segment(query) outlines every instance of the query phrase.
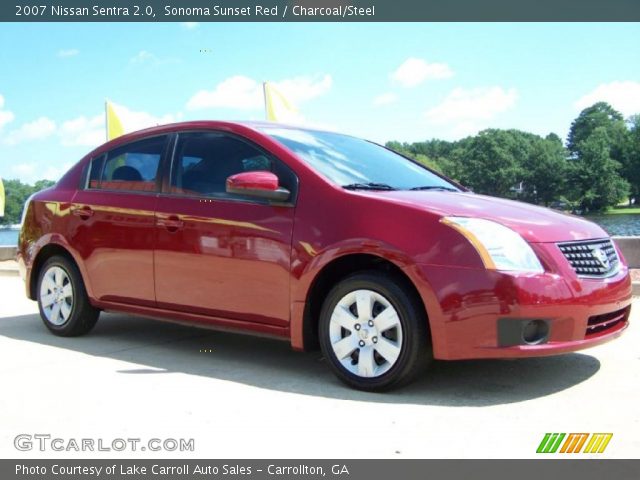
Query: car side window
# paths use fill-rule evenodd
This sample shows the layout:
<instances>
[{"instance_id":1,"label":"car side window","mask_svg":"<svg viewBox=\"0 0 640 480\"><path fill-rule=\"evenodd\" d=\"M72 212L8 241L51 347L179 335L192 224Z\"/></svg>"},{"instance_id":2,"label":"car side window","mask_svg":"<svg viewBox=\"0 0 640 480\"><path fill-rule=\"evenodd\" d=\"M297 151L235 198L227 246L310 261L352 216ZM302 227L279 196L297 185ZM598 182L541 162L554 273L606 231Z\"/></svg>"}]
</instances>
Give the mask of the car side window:
<instances>
[{"instance_id":1,"label":"car side window","mask_svg":"<svg viewBox=\"0 0 640 480\"><path fill-rule=\"evenodd\" d=\"M251 171L270 171L276 174L279 178L280 185L294 191L297 181L294 174L278 160L251 144L233 136L215 132L196 132L180 134L177 141L171 175L171 192L186 195L220 197L227 198L246 199L242 195L226 193L226 181L229 176L239 173Z\"/></svg>"},{"instance_id":2,"label":"car side window","mask_svg":"<svg viewBox=\"0 0 640 480\"><path fill-rule=\"evenodd\" d=\"M85 187L88 188L96 188L99 183L104 163L105 156L104 154L97 157L91 159L88 175L87 175Z\"/></svg>"},{"instance_id":3,"label":"car side window","mask_svg":"<svg viewBox=\"0 0 640 480\"><path fill-rule=\"evenodd\" d=\"M93 160L89 173L88 188L93 189L135 191L156 191L156 179L162 155L166 142L166 136L159 136L130 143L110 151L106 155Z\"/></svg>"}]
</instances>

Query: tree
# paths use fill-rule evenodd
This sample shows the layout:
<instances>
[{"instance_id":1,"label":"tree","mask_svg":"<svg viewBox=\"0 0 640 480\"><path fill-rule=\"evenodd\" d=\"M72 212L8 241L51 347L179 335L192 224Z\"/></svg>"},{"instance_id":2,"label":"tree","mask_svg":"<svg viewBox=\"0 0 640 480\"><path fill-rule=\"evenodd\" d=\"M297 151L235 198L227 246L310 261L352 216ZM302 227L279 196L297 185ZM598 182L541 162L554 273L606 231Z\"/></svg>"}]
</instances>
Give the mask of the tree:
<instances>
[{"instance_id":1,"label":"tree","mask_svg":"<svg viewBox=\"0 0 640 480\"><path fill-rule=\"evenodd\" d=\"M477 193L493 195L510 198L516 197L517 193L515 189L524 178L521 159L525 158L530 147L530 138L534 135L514 130L505 130L490 129L480 132L477 136L468 138L459 149L454 150L453 161L453 167L458 175L461 183L469 187Z\"/></svg>"},{"instance_id":2,"label":"tree","mask_svg":"<svg viewBox=\"0 0 640 480\"><path fill-rule=\"evenodd\" d=\"M433 139L428 141L412 143L388 142L387 146L434 168L478 193L518 199L547 206L557 200L565 200L584 210L601 210L624 200L625 195L638 199L640 195L640 115L631 118L626 122L621 114L606 103L600 102L583 110L572 123L565 149L559 136L552 132L544 138L530 133L517 130L487 129L474 136L452 142Z\"/></svg>"},{"instance_id":3,"label":"tree","mask_svg":"<svg viewBox=\"0 0 640 480\"><path fill-rule=\"evenodd\" d=\"M567 148L574 158L580 154L580 145L590 137L596 129L600 128L604 130L609 139L610 145L610 157L619 162L622 162L624 157L625 145L627 143L628 131L622 114L605 102L598 102L582 111L576 119L572 122L567 140Z\"/></svg>"},{"instance_id":4,"label":"tree","mask_svg":"<svg viewBox=\"0 0 640 480\"><path fill-rule=\"evenodd\" d=\"M611 206L615 206L625 198L629 191L629 183L619 175L621 164L611 157L611 140L607 131L606 127L598 127L590 133L588 137L576 145L577 158L572 161L571 178L574 198L584 211L599 211Z\"/></svg>"},{"instance_id":5,"label":"tree","mask_svg":"<svg viewBox=\"0 0 640 480\"><path fill-rule=\"evenodd\" d=\"M441 172L442 168L436 160L423 153L419 153L419 149L415 148L416 144L401 143L397 141L389 141L384 145L388 148L400 154L415 160L431 169Z\"/></svg>"},{"instance_id":6,"label":"tree","mask_svg":"<svg viewBox=\"0 0 640 480\"><path fill-rule=\"evenodd\" d=\"M623 165L623 174L630 186L630 200L634 198L637 204L640 200L640 115L634 115L629 120L630 128L628 145Z\"/></svg>"},{"instance_id":7,"label":"tree","mask_svg":"<svg viewBox=\"0 0 640 480\"><path fill-rule=\"evenodd\" d=\"M17 180L4 180L5 194L5 213L4 217L0 217L0 225L10 225L20 223L24 205L29 196L36 192L53 185L54 182L47 180L40 180L33 186L23 183Z\"/></svg>"},{"instance_id":8,"label":"tree","mask_svg":"<svg viewBox=\"0 0 640 480\"><path fill-rule=\"evenodd\" d=\"M566 152L559 137L554 134L550 134L544 139L537 137L532 140L530 150L522 160L523 173L524 177L522 199L529 202L547 206L552 202L561 198L566 191L569 168Z\"/></svg>"}]
</instances>

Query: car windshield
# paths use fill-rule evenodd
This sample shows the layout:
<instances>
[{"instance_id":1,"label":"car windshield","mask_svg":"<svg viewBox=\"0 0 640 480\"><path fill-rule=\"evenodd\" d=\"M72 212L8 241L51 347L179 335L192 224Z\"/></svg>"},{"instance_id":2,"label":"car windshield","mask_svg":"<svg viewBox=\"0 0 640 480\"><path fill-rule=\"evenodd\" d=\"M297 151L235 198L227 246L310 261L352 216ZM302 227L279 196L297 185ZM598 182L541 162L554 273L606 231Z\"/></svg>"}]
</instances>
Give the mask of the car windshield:
<instances>
[{"instance_id":1,"label":"car windshield","mask_svg":"<svg viewBox=\"0 0 640 480\"><path fill-rule=\"evenodd\" d=\"M417 164L383 147L362 139L335 133L287 128L265 127L261 129L268 135L295 153L328 179L346 188L355 189L384 190L441 190L460 191L454 185Z\"/></svg>"}]
</instances>

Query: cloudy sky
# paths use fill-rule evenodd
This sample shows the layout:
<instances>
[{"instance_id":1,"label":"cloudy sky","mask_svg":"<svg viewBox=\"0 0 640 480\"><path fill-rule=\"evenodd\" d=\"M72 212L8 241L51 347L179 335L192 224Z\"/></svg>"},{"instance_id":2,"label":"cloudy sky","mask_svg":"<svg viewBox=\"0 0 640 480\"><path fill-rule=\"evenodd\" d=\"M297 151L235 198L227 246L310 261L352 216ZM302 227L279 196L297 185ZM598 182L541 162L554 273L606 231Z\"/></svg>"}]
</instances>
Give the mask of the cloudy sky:
<instances>
[{"instance_id":1,"label":"cloudy sky","mask_svg":"<svg viewBox=\"0 0 640 480\"><path fill-rule=\"evenodd\" d=\"M108 98L116 105L126 129L133 130L160 123L194 119L264 119L261 81L270 80L297 106L305 123L358 135L380 142L390 140L415 141L433 138L458 139L488 127L517 128L544 135L552 131L564 138L571 122L582 108L603 99L627 115L640 113L640 24L215 24L2 24L0 31L0 177L32 181L42 178L55 179L87 152L104 141L104 100Z\"/></svg>"}]
</instances>

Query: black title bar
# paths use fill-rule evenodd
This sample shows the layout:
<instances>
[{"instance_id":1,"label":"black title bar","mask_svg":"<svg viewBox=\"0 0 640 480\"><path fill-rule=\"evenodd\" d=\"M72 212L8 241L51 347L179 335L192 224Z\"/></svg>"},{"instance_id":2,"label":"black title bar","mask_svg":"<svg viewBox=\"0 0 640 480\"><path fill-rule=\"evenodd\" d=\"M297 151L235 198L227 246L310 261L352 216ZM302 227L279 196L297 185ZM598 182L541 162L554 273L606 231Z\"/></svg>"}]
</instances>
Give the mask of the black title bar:
<instances>
[{"instance_id":1,"label":"black title bar","mask_svg":"<svg viewBox=\"0 0 640 480\"><path fill-rule=\"evenodd\" d=\"M640 21L640 0L634 0L280 0L56 0L3 0L0 4L0 22L248 22L385 22L390 21L409 22L479 21L520 22L596 21L627 22Z\"/></svg>"}]
</instances>

